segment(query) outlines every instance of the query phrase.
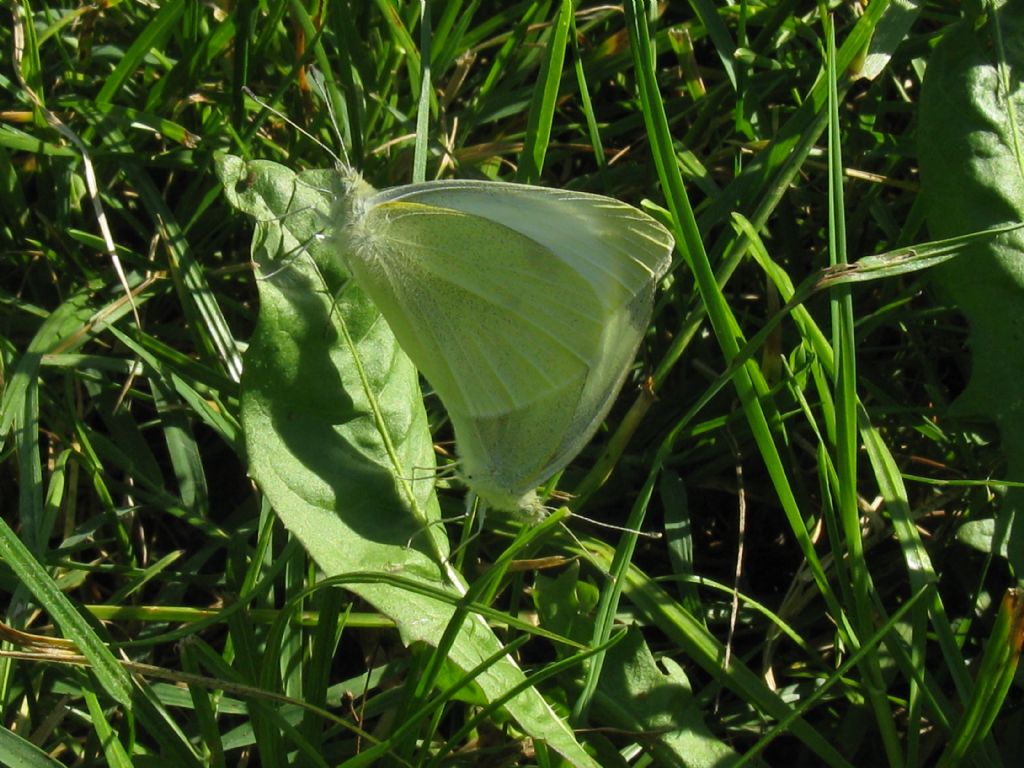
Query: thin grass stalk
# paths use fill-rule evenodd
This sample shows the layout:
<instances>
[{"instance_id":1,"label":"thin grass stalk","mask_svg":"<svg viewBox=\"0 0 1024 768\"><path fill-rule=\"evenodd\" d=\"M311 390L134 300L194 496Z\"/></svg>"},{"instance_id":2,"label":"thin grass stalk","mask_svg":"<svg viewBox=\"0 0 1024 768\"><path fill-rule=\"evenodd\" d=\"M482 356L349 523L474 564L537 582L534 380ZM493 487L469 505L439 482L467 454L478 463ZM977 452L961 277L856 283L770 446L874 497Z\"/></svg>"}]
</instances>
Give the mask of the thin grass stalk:
<instances>
[{"instance_id":1,"label":"thin grass stalk","mask_svg":"<svg viewBox=\"0 0 1024 768\"><path fill-rule=\"evenodd\" d=\"M677 244L694 273L718 342L727 361L731 362L740 352L741 335L712 270L676 163L671 134L651 65L654 59L640 0L625 5L631 43L634 47L639 92L654 156L670 208L676 222ZM768 388L755 363L749 361L736 369L733 380L755 439L788 521L815 577L822 585L828 581L806 529L760 398L767 395Z\"/></svg>"},{"instance_id":2,"label":"thin grass stalk","mask_svg":"<svg viewBox=\"0 0 1024 768\"><path fill-rule=\"evenodd\" d=\"M845 284L833 292L831 304L836 370L835 380L837 505L846 551L848 570L852 578L854 622L858 637L867 638L874 627L871 594L872 586L861 540L857 466L858 439L855 324L851 285ZM829 133L829 249L831 266L847 264L843 182L834 27L829 19L827 26L827 62ZM861 669L865 679L864 691L873 710L889 763L894 768L903 764L904 759L891 708L885 694L886 687L876 654L864 654ZM837 558L843 555L836 546Z\"/></svg>"},{"instance_id":3,"label":"thin grass stalk","mask_svg":"<svg viewBox=\"0 0 1024 768\"><path fill-rule=\"evenodd\" d=\"M520 156L518 180L528 184L536 184L540 179L543 171L547 150L550 144L553 124L558 102L570 26L574 10L572 0L561 0L547 35L545 50L529 110L523 150Z\"/></svg>"},{"instance_id":4,"label":"thin grass stalk","mask_svg":"<svg viewBox=\"0 0 1024 768\"><path fill-rule=\"evenodd\" d=\"M421 13L420 26L420 56L421 68L420 73L421 85L418 99L412 181L416 183L425 181L429 146L429 124L432 81L431 72L431 55L432 45L430 3L426 0L420 0Z\"/></svg>"}]
</instances>

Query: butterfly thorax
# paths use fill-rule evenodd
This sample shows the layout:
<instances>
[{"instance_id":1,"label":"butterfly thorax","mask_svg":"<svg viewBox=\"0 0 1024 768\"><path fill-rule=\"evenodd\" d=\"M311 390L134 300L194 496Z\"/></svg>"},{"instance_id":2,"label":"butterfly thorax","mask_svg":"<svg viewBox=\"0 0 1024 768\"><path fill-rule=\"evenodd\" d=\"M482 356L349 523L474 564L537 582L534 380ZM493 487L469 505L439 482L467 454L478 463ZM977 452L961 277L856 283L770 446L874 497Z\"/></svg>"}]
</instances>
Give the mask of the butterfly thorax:
<instances>
[{"instance_id":1,"label":"butterfly thorax","mask_svg":"<svg viewBox=\"0 0 1024 768\"><path fill-rule=\"evenodd\" d=\"M353 254L364 255L372 246L373 237L366 227L366 217L371 207L370 200L376 192L375 188L364 180L358 172L353 169L342 166L338 170L337 185L331 217L334 223L333 233L339 252L346 261L351 272L353 265L350 259Z\"/></svg>"}]
</instances>

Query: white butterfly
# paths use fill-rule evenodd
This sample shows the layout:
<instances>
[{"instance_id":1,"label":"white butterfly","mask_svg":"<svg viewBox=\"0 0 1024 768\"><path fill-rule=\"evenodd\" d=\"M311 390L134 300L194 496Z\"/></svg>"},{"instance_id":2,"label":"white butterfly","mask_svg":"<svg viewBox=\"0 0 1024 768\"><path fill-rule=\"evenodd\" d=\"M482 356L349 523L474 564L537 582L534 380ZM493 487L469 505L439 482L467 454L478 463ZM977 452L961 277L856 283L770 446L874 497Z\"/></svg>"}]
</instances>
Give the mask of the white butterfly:
<instances>
[{"instance_id":1,"label":"white butterfly","mask_svg":"<svg viewBox=\"0 0 1024 768\"><path fill-rule=\"evenodd\" d=\"M534 489L569 463L592 437L620 390L651 315L655 285L669 268L674 239L662 225L636 208L605 196L507 183L479 181L435 181L376 191L354 171L343 169L331 233L351 274L380 310L405 351L437 392L453 423L462 475L471 489L493 508L537 514L544 508Z\"/></svg>"}]
</instances>

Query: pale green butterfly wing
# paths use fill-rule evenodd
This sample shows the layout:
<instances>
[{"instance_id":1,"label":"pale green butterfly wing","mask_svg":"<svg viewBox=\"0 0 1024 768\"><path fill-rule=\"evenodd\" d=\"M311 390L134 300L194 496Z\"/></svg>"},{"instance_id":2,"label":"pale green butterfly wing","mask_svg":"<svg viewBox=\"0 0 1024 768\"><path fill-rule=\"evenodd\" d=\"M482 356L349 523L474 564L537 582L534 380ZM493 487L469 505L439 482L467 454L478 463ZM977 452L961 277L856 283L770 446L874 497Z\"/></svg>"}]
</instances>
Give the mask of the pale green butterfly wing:
<instances>
[{"instance_id":1,"label":"pale green butterfly wing","mask_svg":"<svg viewBox=\"0 0 1024 768\"><path fill-rule=\"evenodd\" d=\"M656 280L669 268L672 238L662 226L635 208L603 196L509 184L455 181L430 185L429 202L484 216L491 223L507 226L548 250L547 264L557 261L570 267L574 277L560 284L555 302L534 308L549 322L552 315L573 308L597 319L574 349L587 357L587 374L582 388L545 393L545 402L492 418L473 418L468 428L471 447L485 446L476 457L459 444L465 472L475 490L497 507L529 506L531 490L567 464L591 438L619 392L649 319ZM390 199L422 199L421 185L380 193ZM571 415L568 427L561 432L563 421L551 422L554 414ZM544 444L555 446L546 453L537 449ZM541 436L554 439L546 444Z\"/></svg>"},{"instance_id":2,"label":"pale green butterfly wing","mask_svg":"<svg viewBox=\"0 0 1024 768\"><path fill-rule=\"evenodd\" d=\"M399 202L372 207L357 225L351 227L347 250L354 278L372 297L409 352L444 401L446 408L476 417L498 415L542 397L550 389L563 387L568 380L582 379L587 369L587 347L601 330L601 318L571 308L555 317L554 313L535 314L536 306L565 299L564 285L579 280L571 270L529 239L477 216L422 204ZM583 306L595 304L591 296Z\"/></svg>"},{"instance_id":3,"label":"pale green butterfly wing","mask_svg":"<svg viewBox=\"0 0 1024 768\"><path fill-rule=\"evenodd\" d=\"M565 286L579 281L573 272L533 241L482 218L445 209L406 203L392 203L372 209L364 223L375 230L372 249L355 245L350 265L357 281L377 304L401 344L438 393L452 420L467 480L490 501L505 495L522 496L544 479L542 469L557 458L563 436L571 433L574 412L590 372L589 359L602 332L601 317L592 312L589 316L567 305ZM591 290L585 284L572 293L573 302ZM578 305L591 308L596 304L592 295Z\"/></svg>"},{"instance_id":4,"label":"pale green butterfly wing","mask_svg":"<svg viewBox=\"0 0 1024 768\"><path fill-rule=\"evenodd\" d=\"M339 211L338 240L352 273L381 310L402 345L438 393L453 422L460 459L469 485L494 507L512 509L533 504L533 489L568 463L592 436L621 386L649 318L655 282L668 267L673 240L665 229L637 209L606 197L519 185L471 181L429 182L376 193L353 176Z\"/></svg>"}]
</instances>

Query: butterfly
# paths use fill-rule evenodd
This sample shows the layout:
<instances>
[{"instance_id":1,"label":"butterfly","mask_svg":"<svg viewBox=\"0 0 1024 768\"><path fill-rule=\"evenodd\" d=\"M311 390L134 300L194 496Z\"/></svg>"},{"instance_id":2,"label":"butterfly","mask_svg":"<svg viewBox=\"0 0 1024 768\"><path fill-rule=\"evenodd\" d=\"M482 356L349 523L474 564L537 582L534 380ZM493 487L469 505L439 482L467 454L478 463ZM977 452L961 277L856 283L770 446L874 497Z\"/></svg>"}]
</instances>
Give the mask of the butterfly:
<instances>
[{"instance_id":1,"label":"butterfly","mask_svg":"<svg viewBox=\"0 0 1024 768\"><path fill-rule=\"evenodd\" d=\"M623 384L650 319L656 286L670 266L674 240L667 229L641 210L607 196L509 183L467 180L431 181L377 191L352 169L340 167L329 235L351 275L377 306L403 349L436 391L453 424L461 476L472 491L492 508L534 515L545 509L535 489L563 468L580 452L601 424Z\"/></svg>"}]
</instances>

